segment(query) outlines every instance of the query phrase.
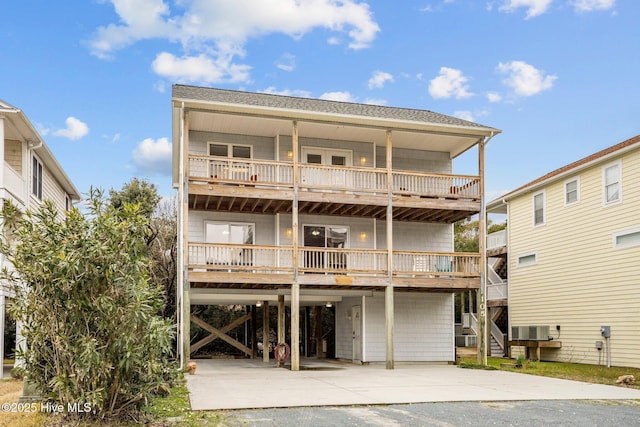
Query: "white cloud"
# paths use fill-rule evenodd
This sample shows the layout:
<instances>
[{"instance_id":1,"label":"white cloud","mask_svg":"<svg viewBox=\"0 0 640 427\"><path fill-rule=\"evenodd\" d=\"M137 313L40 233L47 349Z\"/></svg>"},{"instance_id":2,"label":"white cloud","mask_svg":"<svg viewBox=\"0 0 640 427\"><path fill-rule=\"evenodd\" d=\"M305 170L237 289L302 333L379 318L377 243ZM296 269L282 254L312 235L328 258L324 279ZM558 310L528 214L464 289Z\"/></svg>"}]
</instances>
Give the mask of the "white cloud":
<instances>
[{"instance_id":1,"label":"white cloud","mask_svg":"<svg viewBox=\"0 0 640 427\"><path fill-rule=\"evenodd\" d=\"M328 92L323 94L319 97L320 99L336 101L349 102L356 102L356 98L354 98L349 92L345 92L338 91L334 92Z\"/></svg>"},{"instance_id":2,"label":"white cloud","mask_svg":"<svg viewBox=\"0 0 640 427\"><path fill-rule=\"evenodd\" d=\"M521 96L531 96L552 88L554 82L558 77L554 75L545 75L545 72L537 69L533 66L522 61L513 61L506 63L499 63L497 68L498 72L507 76L502 82L513 90L515 94Z\"/></svg>"},{"instance_id":3,"label":"white cloud","mask_svg":"<svg viewBox=\"0 0 640 427\"><path fill-rule=\"evenodd\" d=\"M196 56L185 56L178 58L171 53L163 52L157 55L152 64L152 68L157 74L180 83L191 82L204 82L208 83L227 82L249 82L249 65L235 64L231 62L232 57L228 55L219 55L213 58L203 54Z\"/></svg>"},{"instance_id":4,"label":"white cloud","mask_svg":"<svg viewBox=\"0 0 640 427\"><path fill-rule=\"evenodd\" d=\"M439 76L431 80L429 86L429 93L434 98L451 98L462 99L470 97L474 95L468 91L469 87L466 83L468 82L468 78L463 75L462 71L456 69L445 67L441 67Z\"/></svg>"},{"instance_id":5,"label":"white cloud","mask_svg":"<svg viewBox=\"0 0 640 427\"><path fill-rule=\"evenodd\" d=\"M472 122L474 121L474 117L471 111L463 110L459 111L454 111L453 116L463 120L471 121Z\"/></svg>"},{"instance_id":6,"label":"white cloud","mask_svg":"<svg viewBox=\"0 0 640 427\"><path fill-rule=\"evenodd\" d=\"M486 96L489 102L493 103L498 102L502 101L502 97L499 93L495 92L487 92Z\"/></svg>"},{"instance_id":7,"label":"white cloud","mask_svg":"<svg viewBox=\"0 0 640 427\"><path fill-rule=\"evenodd\" d=\"M172 145L167 138L162 138L155 140L151 138L147 138L140 142L133 152L133 161L139 170L144 173L153 174L169 175L171 171Z\"/></svg>"},{"instance_id":8,"label":"white cloud","mask_svg":"<svg viewBox=\"0 0 640 427\"><path fill-rule=\"evenodd\" d=\"M259 92L269 94L298 97L309 98L313 97L309 91L299 90L293 89L295 90L285 89L281 90L277 90L273 85Z\"/></svg>"},{"instance_id":9,"label":"white cloud","mask_svg":"<svg viewBox=\"0 0 640 427\"><path fill-rule=\"evenodd\" d=\"M551 4L553 0L504 0L502 5L499 8L500 11L504 11L508 13L514 12L520 8L527 8L526 20L540 15L546 12Z\"/></svg>"},{"instance_id":10,"label":"white cloud","mask_svg":"<svg viewBox=\"0 0 640 427\"><path fill-rule=\"evenodd\" d=\"M295 61L296 57L293 55L288 53L284 53L281 58L276 65L281 70L289 72L295 70L296 66L296 62Z\"/></svg>"},{"instance_id":11,"label":"white cloud","mask_svg":"<svg viewBox=\"0 0 640 427\"><path fill-rule=\"evenodd\" d=\"M172 64L177 65L176 57L182 55L183 66L187 59L197 58L198 66L207 70L193 73L183 67L172 70L181 74L160 74L181 81L192 81L195 75L204 78L213 83L212 76L225 76L222 81L239 81L234 72L239 72L246 82L249 66L234 63L235 57L241 56L246 42L251 38L277 33L299 38L314 29L323 28L333 33L327 42L331 44L339 43L342 38L348 38L348 47L355 50L369 47L380 30L367 4L356 0L316 0L310 1L288 0L236 0L232 2L225 0L175 0L171 2L163 0L110 0L121 22L98 28L89 44L92 54L102 58L111 58L115 52L141 40L162 39L172 42L179 42L182 48L182 54L164 54L173 56ZM228 66L224 68L219 62L220 58ZM175 5L172 11L170 4Z\"/></svg>"},{"instance_id":12,"label":"white cloud","mask_svg":"<svg viewBox=\"0 0 640 427\"><path fill-rule=\"evenodd\" d=\"M139 40L155 38L163 38L176 33L176 22L169 20L169 9L163 0L110 0L123 25L112 24L97 29L94 39L89 43L93 54L103 59L112 57L112 52L132 44Z\"/></svg>"},{"instance_id":13,"label":"white cloud","mask_svg":"<svg viewBox=\"0 0 640 427\"><path fill-rule=\"evenodd\" d=\"M363 101L364 104L375 105L383 106L388 104L387 100L382 99L368 98Z\"/></svg>"},{"instance_id":14,"label":"white cloud","mask_svg":"<svg viewBox=\"0 0 640 427\"><path fill-rule=\"evenodd\" d=\"M394 77L389 73L377 70L373 74L371 78L369 79L368 84L369 89L380 88L384 87L386 82L394 82Z\"/></svg>"},{"instance_id":15,"label":"white cloud","mask_svg":"<svg viewBox=\"0 0 640 427\"><path fill-rule=\"evenodd\" d=\"M613 8L615 5L615 0L576 0L572 2L572 4L575 10L579 12L587 12L599 10L607 10Z\"/></svg>"},{"instance_id":16,"label":"white cloud","mask_svg":"<svg viewBox=\"0 0 640 427\"><path fill-rule=\"evenodd\" d=\"M65 120L66 128L57 130L53 132L53 135L62 137L67 138L71 140L77 140L85 136L89 133L89 128L87 124L72 116L70 116Z\"/></svg>"}]
</instances>

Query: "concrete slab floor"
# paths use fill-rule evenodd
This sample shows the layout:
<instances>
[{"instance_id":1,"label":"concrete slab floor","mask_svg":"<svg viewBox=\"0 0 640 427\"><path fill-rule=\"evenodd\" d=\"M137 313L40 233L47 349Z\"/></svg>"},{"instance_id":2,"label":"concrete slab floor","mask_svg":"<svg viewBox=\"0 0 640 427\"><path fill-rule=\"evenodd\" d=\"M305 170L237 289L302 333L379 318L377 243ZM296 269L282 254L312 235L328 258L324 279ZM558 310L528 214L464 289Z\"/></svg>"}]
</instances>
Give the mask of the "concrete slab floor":
<instances>
[{"instance_id":1,"label":"concrete slab floor","mask_svg":"<svg viewBox=\"0 0 640 427\"><path fill-rule=\"evenodd\" d=\"M386 370L384 364L358 365L335 361L308 359L301 360L301 370L296 372L283 368L276 368L274 362L265 365L261 360L237 359L213 359L209 360L197 360L197 370L195 375L187 375L187 385L193 410L243 409L308 406L388 404L437 402L601 399L640 399L640 390L616 386L593 384L501 371L462 369L452 365L436 364L410 364L396 363L395 370Z\"/></svg>"}]
</instances>

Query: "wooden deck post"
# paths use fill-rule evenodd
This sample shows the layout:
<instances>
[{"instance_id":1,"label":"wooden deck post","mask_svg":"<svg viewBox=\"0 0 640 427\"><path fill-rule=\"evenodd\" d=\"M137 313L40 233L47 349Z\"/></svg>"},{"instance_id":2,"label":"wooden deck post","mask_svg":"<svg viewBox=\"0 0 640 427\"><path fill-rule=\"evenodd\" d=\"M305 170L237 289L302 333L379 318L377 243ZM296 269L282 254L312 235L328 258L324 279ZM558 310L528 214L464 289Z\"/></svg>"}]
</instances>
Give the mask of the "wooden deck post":
<instances>
[{"instance_id":1,"label":"wooden deck post","mask_svg":"<svg viewBox=\"0 0 640 427\"><path fill-rule=\"evenodd\" d=\"M323 335L322 326L322 306L315 306L313 309L315 325L315 329L314 336L315 340L316 358L322 358L326 356L323 355L322 342L322 333Z\"/></svg>"},{"instance_id":2,"label":"wooden deck post","mask_svg":"<svg viewBox=\"0 0 640 427\"><path fill-rule=\"evenodd\" d=\"M393 209L392 196L393 186L392 163L392 144L391 131L387 129L386 136L386 158L387 180L387 198L386 221L387 259L388 281L385 291L385 316L386 346L386 369L394 369L394 300L393 277Z\"/></svg>"},{"instance_id":3,"label":"wooden deck post","mask_svg":"<svg viewBox=\"0 0 640 427\"><path fill-rule=\"evenodd\" d=\"M298 200L299 184L299 155L298 126L297 121L293 121L292 126L293 179L294 188L293 197L292 215L293 265L293 282L291 288L291 329L290 333L291 337L291 371L299 371L299 298L300 286L298 281L299 267L299 220L298 216L299 212Z\"/></svg>"},{"instance_id":4,"label":"wooden deck post","mask_svg":"<svg viewBox=\"0 0 640 427\"><path fill-rule=\"evenodd\" d=\"M291 300L291 371L299 371L300 349L300 339L299 334L300 330L299 323L299 300L300 286L297 282L292 285L291 293L292 291Z\"/></svg>"},{"instance_id":5,"label":"wooden deck post","mask_svg":"<svg viewBox=\"0 0 640 427\"><path fill-rule=\"evenodd\" d=\"M278 295L277 321L277 338L278 344L284 342L285 342L285 312L284 295ZM278 361L277 365L279 368L282 364Z\"/></svg>"},{"instance_id":6,"label":"wooden deck post","mask_svg":"<svg viewBox=\"0 0 640 427\"><path fill-rule=\"evenodd\" d=\"M263 301L262 309L263 319L263 327L262 325L263 332L262 336L263 354L263 363L269 363L269 349L270 337L269 331L270 327L269 322L269 301Z\"/></svg>"},{"instance_id":7,"label":"wooden deck post","mask_svg":"<svg viewBox=\"0 0 640 427\"><path fill-rule=\"evenodd\" d=\"M256 306L252 305L250 308L251 312L251 337L252 359L257 359L257 313Z\"/></svg>"}]
</instances>

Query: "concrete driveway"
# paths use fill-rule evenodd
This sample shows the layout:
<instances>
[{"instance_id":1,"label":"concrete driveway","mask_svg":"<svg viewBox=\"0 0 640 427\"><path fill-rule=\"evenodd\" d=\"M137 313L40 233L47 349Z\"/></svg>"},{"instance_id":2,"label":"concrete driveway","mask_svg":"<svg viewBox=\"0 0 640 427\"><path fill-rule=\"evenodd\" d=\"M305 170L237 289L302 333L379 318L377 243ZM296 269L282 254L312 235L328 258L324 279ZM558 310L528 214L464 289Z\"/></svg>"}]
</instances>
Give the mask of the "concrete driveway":
<instances>
[{"instance_id":1,"label":"concrete driveway","mask_svg":"<svg viewBox=\"0 0 640 427\"><path fill-rule=\"evenodd\" d=\"M356 365L334 361L307 359L301 360L301 370L297 372L275 367L273 363L265 364L260 360L237 359L216 359L212 360L197 360L197 370L195 375L187 375L187 383L193 410L211 410L343 405L367 405L436 402L601 399L640 399L640 390L622 387L594 384L508 372L462 369L452 365L428 364L408 364L396 363L396 369L387 371L383 365Z\"/></svg>"}]
</instances>

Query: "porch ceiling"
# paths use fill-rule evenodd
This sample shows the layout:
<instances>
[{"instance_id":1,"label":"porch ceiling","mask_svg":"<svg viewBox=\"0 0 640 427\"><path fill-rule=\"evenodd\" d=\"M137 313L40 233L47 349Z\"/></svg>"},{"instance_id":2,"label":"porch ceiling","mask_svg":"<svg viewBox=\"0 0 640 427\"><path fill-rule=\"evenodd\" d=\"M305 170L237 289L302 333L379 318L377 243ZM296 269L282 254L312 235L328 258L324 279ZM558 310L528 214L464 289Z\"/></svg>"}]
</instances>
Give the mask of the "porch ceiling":
<instances>
[{"instance_id":1,"label":"porch ceiling","mask_svg":"<svg viewBox=\"0 0 640 427\"><path fill-rule=\"evenodd\" d=\"M279 213L292 213L293 201L271 198L257 198L239 195L230 196L189 194L189 208L195 210L225 212L274 214ZM340 202L299 201L298 211L300 215L321 215L384 219L386 218L386 206L377 204L360 204ZM470 204L468 208L463 210L456 205L457 209L435 208L416 207L408 206L394 207L393 214L393 221L445 223L452 223L469 217L479 212L479 204Z\"/></svg>"},{"instance_id":2,"label":"porch ceiling","mask_svg":"<svg viewBox=\"0 0 640 427\"><path fill-rule=\"evenodd\" d=\"M435 151L446 152L453 158L465 151L477 143L480 135L456 134L452 129L447 133L443 131L428 131L389 126L385 127L360 125L323 120L301 119L298 124L300 138L314 138L373 143L377 146L386 146L386 129L392 129L392 143L394 147ZM215 132L268 137L273 138L278 135L292 135L292 119L286 118L259 117L239 114L217 113L199 110L191 110L189 114L189 126L191 131Z\"/></svg>"}]
</instances>

